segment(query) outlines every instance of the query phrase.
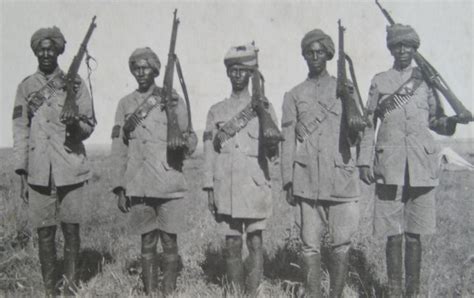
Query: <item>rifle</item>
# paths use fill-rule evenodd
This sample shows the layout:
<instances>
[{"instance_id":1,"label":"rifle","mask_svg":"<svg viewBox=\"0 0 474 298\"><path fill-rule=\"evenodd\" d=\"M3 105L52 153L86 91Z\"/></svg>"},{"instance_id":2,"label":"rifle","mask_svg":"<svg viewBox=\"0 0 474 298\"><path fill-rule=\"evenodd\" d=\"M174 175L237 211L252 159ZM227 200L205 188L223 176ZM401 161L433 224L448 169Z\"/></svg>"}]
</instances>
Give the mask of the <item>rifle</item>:
<instances>
[{"instance_id":1,"label":"rifle","mask_svg":"<svg viewBox=\"0 0 474 298\"><path fill-rule=\"evenodd\" d=\"M258 68L258 50L256 50L257 58L257 65L254 67L252 75L252 106L256 113L259 121L259 125L262 136L263 144L271 147L275 146L280 142L284 140L283 136L277 126L274 122L268 110L269 104L268 100L265 96L264 87L264 78Z\"/></svg>"},{"instance_id":2,"label":"rifle","mask_svg":"<svg viewBox=\"0 0 474 298\"><path fill-rule=\"evenodd\" d=\"M81 119L87 122L90 122L88 118L78 114L78 107L76 103L76 93L74 90L74 84L82 61L84 57L87 52L87 45L92 34L94 29L97 27L95 22L96 16L94 16L90 24L87 32L79 48L78 53L74 57L72 62L64 79L65 86L66 92L66 97L63 108L60 115L61 122L69 125L74 123L77 118Z\"/></svg>"},{"instance_id":3,"label":"rifle","mask_svg":"<svg viewBox=\"0 0 474 298\"><path fill-rule=\"evenodd\" d=\"M474 121L472 113L466 108L449 87L447 83L434 67L416 50L414 57L415 62L420 69L427 84L435 89L435 96L437 96L436 90L440 91L446 99L455 112L460 123L466 124L470 122ZM388 21L390 25L394 25L395 22L386 9L384 9L378 1L379 0L375 0L376 5L379 7L385 17Z\"/></svg>"},{"instance_id":4,"label":"rifle","mask_svg":"<svg viewBox=\"0 0 474 298\"><path fill-rule=\"evenodd\" d=\"M174 15L167 64L165 70L162 93L162 106L165 110L168 119L167 128L167 162L173 167L180 169L187 149L189 149L191 141L193 143L193 135L195 136L192 126L189 100L180 65L175 52L178 24L179 26L179 20L177 17L177 9L174 9ZM188 116L188 129L184 132L180 129L176 112L177 103L176 98L173 98L173 88L174 70L176 64L181 84L186 100Z\"/></svg>"},{"instance_id":5,"label":"rifle","mask_svg":"<svg viewBox=\"0 0 474 298\"><path fill-rule=\"evenodd\" d=\"M359 92L352 60L344 51L344 32L345 28L341 25L341 20L338 20L338 28L339 36L337 70L337 95L341 100L343 105L343 109L347 124L351 133L355 133L363 131L366 127L370 125L362 102L361 101L360 92ZM348 83L346 71L346 60L348 61L350 69L351 76L354 86L350 86ZM354 96L358 97L358 102L355 101ZM354 94L354 88L357 93L358 94Z\"/></svg>"}]
</instances>

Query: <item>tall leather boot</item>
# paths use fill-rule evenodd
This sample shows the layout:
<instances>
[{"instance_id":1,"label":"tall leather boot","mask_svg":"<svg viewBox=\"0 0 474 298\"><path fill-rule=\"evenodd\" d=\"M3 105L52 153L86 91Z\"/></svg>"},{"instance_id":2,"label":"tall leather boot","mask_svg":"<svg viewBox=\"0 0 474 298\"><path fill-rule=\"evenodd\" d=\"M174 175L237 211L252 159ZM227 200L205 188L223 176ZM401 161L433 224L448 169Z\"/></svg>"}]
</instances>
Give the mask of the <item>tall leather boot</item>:
<instances>
[{"instance_id":1,"label":"tall leather boot","mask_svg":"<svg viewBox=\"0 0 474 298\"><path fill-rule=\"evenodd\" d=\"M241 236L226 236L226 241L224 253L227 284L227 289L233 289L238 292L241 292L244 287L244 269L242 259L242 240Z\"/></svg>"},{"instance_id":2,"label":"tall leather boot","mask_svg":"<svg viewBox=\"0 0 474 298\"><path fill-rule=\"evenodd\" d=\"M402 247L403 235L398 235L390 236L387 238L386 249L386 260L388 283L388 290L387 297L397 298L402 297L402 279L403 275L402 268Z\"/></svg>"},{"instance_id":3,"label":"tall leather boot","mask_svg":"<svg viewBox=\"0 0 474 298\"><path fill-rule=\"evenodd\" d=\"M178 274L179 260L177 240L177 235L168 233L161 231L160 234L162 243L163 251L162 268L163 272L162 289L163 294L167 296L172 294L175 291Z\"/></svg>"},{"instance_id":4,"label":"tall leather boot","mask_svg":"<svg viewBox=\"0 0 474 298\"><path fill-rule=\"evenodd\" d=\"M64 277L65 281L64 286L64 295L75 295L77 292L78 280L79 258L80 243L79 224L69 223L63 223L62 221L61 225L65 241L64 246Z\"/></svg>"},{"instance_id":5,"label":"tall leather boot","mask_svg":"<svg viewBox=\"0 0 474 298\"><path fill-rule=\"evenodd\" d=\"M342 293L345 285L345 281L348 269L349 259L349 245L343 245L336 248L333 248L330 255L330 267L329 265L330 286L329 297L342 297Z\"/></svg>"},{"instance_id":6,"label":"tall leather boot","mask_svg":"<svg viewBox=\"0 0 474 298\"><path fill-rule=\"evenodd\" d=\"M405 275L406 273L405 279L406 297L418 297L420 290L420 274L421 266L422 250L420 236L419 234L406 233L405 236Z\"/></svg>"},{"instance_id":7,"label":"tall leather boot","mask_svg":"<svg viewBox=\"0 0 474 298\"><path fill-rule=\"evenodd\" d=\"M56 255L55 240L56 226L50 226L46 227L38 228L37 231L39 239L38 241L39 251L39 258L41 266L41 270L45 289L45 297L54 297L59 294L57 287Z\"/></svg>"},{"instance_id":8,"label":"tall leather boot","mask_svg":"<svg viewBox=\"0 0 474 298\"><path fill-rule=\"evenodd\" d=\"M307 297L317 298L322 297L321 292L321 256L318 252L313 254L304 254L303 257L304 264L306 277L305 278L304 292L304 296Z\"/></svg>"},{"instance_id":9,"label":"tall leather boot","mask_svg":"<svg viewBox=\"0 0 474 298\"><path fill-rule=\"evenodd\" d=\"M263 270L264 260L263 256L262 235L262 231L258 231L247 234L247 245L249 252L249 254L245 262L245 268L246 278L245 282L246 288L246 293L252 297L256 297L258 288L263 278Z\"/></svg>"},{"instance_id":10,"label":"tall leather boot","mask_svg":"<svg viewBox=\"0 0 474 298\"><path fill-rule=\"evenodd\" d=\"M145 234L142 234L141 239L142 243L141 252L142 278L146 295L151 295L156 292L158 283L158 272L156 248L158 239L157 229Z\"/></svg>"}]
</instances>

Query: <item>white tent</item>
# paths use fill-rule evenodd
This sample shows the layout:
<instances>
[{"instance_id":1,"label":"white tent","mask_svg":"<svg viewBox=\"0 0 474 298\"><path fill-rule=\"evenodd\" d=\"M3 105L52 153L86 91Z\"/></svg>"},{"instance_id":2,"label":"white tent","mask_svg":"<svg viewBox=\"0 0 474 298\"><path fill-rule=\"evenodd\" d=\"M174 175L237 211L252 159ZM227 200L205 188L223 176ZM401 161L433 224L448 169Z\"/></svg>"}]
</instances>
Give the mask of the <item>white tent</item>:
<instances>
[{"instance_id":1,"label":"white tent","mask_svg":"<svg viewBox=\"0 0 474 298\"><path fill-rule=\"evenodd\" d=\"M474 171L474 166L463 158L457 153L452 149L449 147L445 147L440 151L439 156L440 162L440 166L444 169L452 171L456 171L465 170Z\"/></svg>"}]
</instances>

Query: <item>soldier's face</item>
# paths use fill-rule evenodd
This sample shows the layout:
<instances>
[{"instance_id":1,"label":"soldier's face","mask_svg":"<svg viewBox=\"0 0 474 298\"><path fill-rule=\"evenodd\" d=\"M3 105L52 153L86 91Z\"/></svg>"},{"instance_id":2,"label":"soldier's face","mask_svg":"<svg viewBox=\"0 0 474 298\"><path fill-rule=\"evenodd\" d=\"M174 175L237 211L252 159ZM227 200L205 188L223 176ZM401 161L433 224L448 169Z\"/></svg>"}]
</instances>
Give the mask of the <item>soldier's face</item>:
<instances>
[{"instance_id":1,"label":"soldier's face","mask_svg":"<svg viewBox=\"0 0 474 298\"><path fill-rule=\"evenodd\" d=\"M140 59L133 65L132 70L132 74L135 78L138 84L138 87L139 91L147 91L154 82L155 77L159 75L153 70L145 59Z\"/></svg>"},{"instance_id":2,"label":"soldier's face","mask_svg":"<svg viewBox=\"0 0 474 298\"><path fill-rule=\"evenodd\" d=\"M40 42L38 46L35 50L35 54L38 60L38 66L41 71L47 74L52 73L56 68L59 62L57 62L59 54L53 42L49 39L45 39Z\"/></svg>"},{"instance_id":3,"label":"soldier's face","mask_svg":"<svg viewBox=\"0 0 474 298\"><path fill-rule=\"evenodd\" d=\"M240 91L247 87L249 83L249 79L251 74L251 70L244 66L238 65L233 65L227 69L227 74L231 82L232 87L234 92L235 91Z\"/></svg>"},{"instance_id":4,"label":"soldier's face","mask_svg":"<svg viewBox=\"0 0 474 298\"><path fill-rule=\"evenodd\" d=\"M391 53L394 58L396 66L403 69L404 68L408 67L411 63L415 54L416 50L413 46L410 46L402 43L398 43L390 48Z\"/></svg>"},{"instance_id":5,"label":"soldier's face","mask_svg":"<svg viewBox=\"0 0 474 298\"><path fill-rule=\"evenodd\" d=\"M308 67L310 73L315 74L319 74L326 69L326 64L329 58L328 54L326 50L318 41L312 43L304 50L303 55Z\"/></svg>"}]
</instances>

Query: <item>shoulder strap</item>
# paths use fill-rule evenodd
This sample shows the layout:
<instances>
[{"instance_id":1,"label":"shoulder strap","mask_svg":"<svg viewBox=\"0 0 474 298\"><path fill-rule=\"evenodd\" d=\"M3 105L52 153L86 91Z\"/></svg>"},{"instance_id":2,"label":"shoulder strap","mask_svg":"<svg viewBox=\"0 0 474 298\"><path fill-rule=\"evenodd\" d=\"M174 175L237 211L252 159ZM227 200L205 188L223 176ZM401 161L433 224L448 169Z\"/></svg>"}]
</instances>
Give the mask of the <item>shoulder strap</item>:
<instances>
[{"instance_id":1,"label":"shoulder strap","mask_svg":"<svg viewBox=\"0 0 474 298\"><path fill-rule=\"evenodd\" d=\"M248 124L248 122L257 116L257 114L253 108L251 103L249 103L240 111L222 126L219 130L224 133L225 136L223 140L219 140L223 143L234 136Z\"/></svg>"}]
</instances>

